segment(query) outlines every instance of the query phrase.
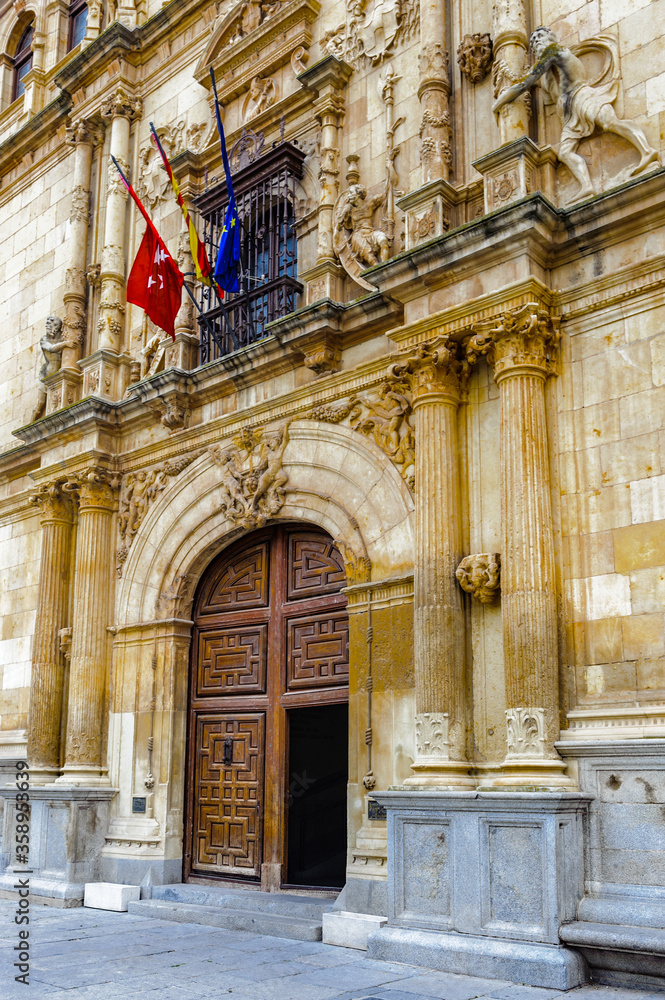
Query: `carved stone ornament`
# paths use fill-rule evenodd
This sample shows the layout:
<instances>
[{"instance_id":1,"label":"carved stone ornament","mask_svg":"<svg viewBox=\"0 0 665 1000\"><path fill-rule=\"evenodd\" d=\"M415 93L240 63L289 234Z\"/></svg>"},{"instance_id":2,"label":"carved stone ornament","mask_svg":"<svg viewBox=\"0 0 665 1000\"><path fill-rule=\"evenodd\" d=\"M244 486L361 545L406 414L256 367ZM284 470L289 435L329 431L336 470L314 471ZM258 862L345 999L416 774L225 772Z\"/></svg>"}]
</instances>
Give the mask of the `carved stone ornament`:
<instances>
[{"instance_id":1,"label":"carved stone ornament","mask_svg":"<svg viewBox=\"0 0 665 1000\"><path fill-rule=\"evenodd\" d=\"M338 347L330 345L323 345L309 350L305 356L303 364L308 368L314 372L317 377L325 376L339 371L341 359L341 351Z\"/></svg>"},{"instance_id":2,"label":"carved stone ornament","mask_svg":"<svg viewBox=\"0 0 665 1000\"><path fill-rule=\"evenodd\" d=\"M71 658L72 632L72 627L66 627L58 630L59 644L59 648L65 659L68 660Z\"/></svg>"},{"instance_id":3,"label":"carved stone ornament","mask_svg":"<svg viewBox=\"0 0 665 1000\"><path fill-rule=\"evenodd\" d=\"M547 375L553 374L560 335L559 329L560 318L552 315L536 303L528 303L523 306L475 326L473 335L466 344L467 362L474 364L478 356L485 355L493 369L496 377L516 366L526 366Z\"/></svg>"},{"instance_id":4,"label":"carved stone ornament","mask_svg":"<svg viewBox=\"0 0 665 1000\"><path fill-rule=\"evenodd\" d=\"M555 104L562 126L558 156L580 185L575 200L593 196L595 192L586 160L576 152L581 140L592 135L597 128L621 136L635 147L640 158L626 176L631 176L658 164L658 153L649 143L642 128L635 122L618 118L613 106L619 91L619 57L617 40L610 33L593 37L570 49L560 44L551 28L540 26L531 35L529 50L535 65L523 78L511 81L512 85L498 94L492 110L496 113L505 105L527 93L533 86L540 85L548 102ZM581 56L600 53L603 68L593 76L588 75Z\"/></svg>"},{"instance_id":5,"label":"carved stone ornament","mask_svg":"<svg viewBox=\"0 0 665 1000\"><path fill-rule=\"evenodd\" d=\"M309 58L309 52L304 46L300 45L293 52L291 56L291 64L293 71L296 76L305 71Z\"/></svg>"},{"instance_id":6,"label":"carved stone ornament","mask_svg":"<svg viewBox=\"0 0 665 1000\"><path fill-rule=\"evenodd\" d=\"M78 497L79 512L86 508L98 508L113 509L116 503L117 494L120 487L120 475L100 467L90 467L82 472L75 474L64 487Z\"/></svg>"},{"instance_id":7,"label":"carved stone ornament","mask_svg":"<svg viewBox=\"0 0 665 1000\"><path fill-rule=\"evenodd\" d=\"M172 582L165 591L160 593L156 603L155 612L155 617L160 620L171 618L188 619L191 612L195 586L195 581L186 574L180 574L175 576Z\"/></svg>"},{"instance_id":8,"label":"carved stone ornament","mask_svg":"<svg viewBox=\"0 0 665 1000\"><path fill-rule=\"evenodd\" d=\"M346 0L346 19L336 27L325 33L323 43L325 52L347 62L356 70L379 64L402 43L417 34L420 23L420 0Z\"/></svg>"},{"instance_id":9,"label":"carved stone ornament","mask_svg":"<svg viewBox=\"0 0 665 1000\"><path fill-rule=\"evenodd\" d=\"M500 582L500 555L496 553L483 553L467 556L461 561L456 571L456 576L462 589L483 604L491 603L499 590Z\"/></svg>"},{"instance_id":10,"label":"carved stone ornament","mask_svg":"<svg viewBox=\"0 0 665 1000\"><path fill-rule=\"evenodd\" d=\"M73 509L71 491L66 490L66 480L57 480L50 483L41 485L36 492L29 497L29 503L40 508L42 523L53 521L59 521L70 522L73 515Z\"/></svg>"},{"instance_id":11,"label":"carved stone ornament","mask_svg":"<svg viewBox=\"0 0 665 1000\"><path fill-rule=\"evenodd\" d=\"M126 559L135 536L150 506L167 486L170 479L178 475L203 453L201 449L167 461L151 469L128 473L125 477L119 505L118 524L122 544L117 554L118 575L120 575L122 565Z\"/></svg>"},{"instance_id":12,"label":"carved stone ornament","mask_svg":"<svg viewBox=\"0 0 665 1000\"><path fill-rule=\"evenodd\" d=\"M273 105L277 99L277 89L275 83L271 78L263 79L259 76L255 76L251 81L250 88L242 107L242 120L245 125Z\"/></svg>"},{"instance_id":13,"label":"carved stone ornament","mask_svg":"<svg viewBox=\"0 0 665 1000\"><path fill-rule=\"evenodd\" d=\"M315 407L308 415L312 419L330 423L341 423L346 420L351 428L371 438L394 463L411 491L415 490L415 436L412 421L412 391L407 380L390 374L374 394L367 396L353 396L345 401Z\"/></svg>"},{"instance_id":14,"label":"carved stone ornament","mask_svg":"<svg viewBox=\"0 0 665 1000\"><path fill-rule=\"evenodd\" d=\"M212 459L220 467L222 482L222 497L220 508L229 520L238 526L254 528L263 526L269 518L275 516L283 506L285 499L285 487L288 477L282 468L283 453L288 443L288 433L289 421L281 427L273 429L247 427L234 437L231 445L215 445L209 449Z\"/></svg>"},{"instance_id":15,"label":"carved stone ornament","mask_svg":"<svg viewBox=\"0 0 665 1000\"><path fill-rule=\"evenodd\" d=\"M188 423L191 412L191 404L189 398L184 394L177 393L165 399L158 397L149 403L158 415L161 423L170 433L185 427Z\"/></svg>"},{"instance_id":16,"label":"carved stone ornament","mask_svg":"<svg viewBox=\"0 0 665 1000\"><path fill-rule=\"evenodd\" d=\"M333 214L333 246L335 253L347 274L357 283L367 290L376 291L375 287L359 276L362 271L381 262L387 261L390 254L390 237L383 229L373 227L373 218L376 210L386 202L388 184L381 194L369 197L365 185L353 182L350 187L337 198Z\"/></svg>"},{"instance_id":17,"label":"carved stone ornament","mask_svg":"<svg viewBox=\"0 0 665 1000\"><path fill-rule=\"evenodd\" d=\"M136 184L136 189L139 197L153 209L164 200L172 188L159 152L154 142L149 140L140 148L139 155L138 177ZM183 119L174 124L157 129L157 133L168 158L171 159L185 148L184 130L187 122Z\"/></svg>"},{"instance_id":18,"label":"carved stone ornament","mask_svg":"<svg viewBox=\"0 0 665 1000\"><path fill-rule=\"evenodd\" d=\"M371 575L371 562L363 543L364 554L360 555L344 540L337 538L333 542L340 552L344 561L347 580L347 585L355 585L369 582Z\"/></svg>"},{"instance_id":19,"label":"carved stone ornament","mask_svg":"<svg viewBox=\"0 0 665 1000\"><path fill-rule=\"evenodd\" d=\"M469 362L460 346L449 337L441 337L430 343L425 343L404 354L404 359L396 362L391 370L395 376L404 380L410 388L413 400L430 393L447 393L459 399L464 392L470 368Z\"/></svg>"},{"instance_id":20,"label":"carved stone ornament","mask_svg":"<svg viewBox=\"0 0 665 1000\"><path fill-rule=\"evenodd\" d=\"M447 713L440 714L430 713L421 713L416 715L415 722L415 738L417 759L449 759L449 752L450 746L448 738L449 718Z\"/></svg>"},{"instance_id":21,"label":"carved stone ornament","mask_svg":"<svg viewBox=\"0 0 665 1000\"><path fill-rule=\"evenodd\" d=\"M472 84L476 84L485 79L491 67L493 59L493 46L491 36L487 33L466 34L457 49L457 62L461 72Z\"/></svg>"},{"instance_id":22,"label":"carved stone ornament","mask_svg":"<svg viewBox=\"0 0 665 1000\"><path fill-rule=\"evenodd\" d=\"M522 758L542 758L546 756L545 743L545 731L544 708L515 708L506 710L507 734L507 756Z\"/></svg>"},{"instance_id":23,"label":"carved stone ornament","mask_svg":"<svg viewBox=\"0 0 665 1000\"><path fill-rule=\"evenodd\" d=\"M117 116L126 117L131 123L140 116L142 109L142 102L140 98L129 95L123 88L119 87L116 91L103 100L101 105L100 112L102 118L106 120L111 120Z\"/></svg>"},{"instance_id":24,"label":"carved stone ornament","mask_svg":"<svg viewBox=\"0 0 665 1000\"><path fill-rule=\"evenodd\" d=\"M38 399L30 418L30 423L38 420L44 413L46 407L47 391L45 381L61 369L62 353L67 348L76 349L79 345L79 338L63 338L63 322L58 316L49 316L46 321L46 329L45 334L40 341L40 348L44 359L39 371Z\"/></svg>"}]
</instances>

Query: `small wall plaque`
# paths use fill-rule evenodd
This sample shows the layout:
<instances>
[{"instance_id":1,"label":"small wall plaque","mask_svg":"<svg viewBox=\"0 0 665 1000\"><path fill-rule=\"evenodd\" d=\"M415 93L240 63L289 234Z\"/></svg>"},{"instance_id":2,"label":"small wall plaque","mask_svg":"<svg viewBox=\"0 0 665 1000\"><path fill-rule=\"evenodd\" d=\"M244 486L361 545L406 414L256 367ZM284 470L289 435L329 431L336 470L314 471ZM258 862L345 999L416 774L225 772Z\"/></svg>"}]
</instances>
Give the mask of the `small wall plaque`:
<instances>
[{"instance_id":1,"label":"small wall plaque","mask_svg":"<svg viewBox=\"0 0 665 1000\"><path fill-rule=\"evenodd\" d=\"M146 813L146 797L133 797L132 802L132 813Z\"/></svg>"},{"instance_id":2,"label":"small wall plaque","mask_svg":"<svg viewBox=\"0 0 665 1000\"><path fill-rule=\"evenodd\" d=\"M368 820L385 820L387 817L386 808L371 798L368 798Z\"/></svg>"}]
</instances>

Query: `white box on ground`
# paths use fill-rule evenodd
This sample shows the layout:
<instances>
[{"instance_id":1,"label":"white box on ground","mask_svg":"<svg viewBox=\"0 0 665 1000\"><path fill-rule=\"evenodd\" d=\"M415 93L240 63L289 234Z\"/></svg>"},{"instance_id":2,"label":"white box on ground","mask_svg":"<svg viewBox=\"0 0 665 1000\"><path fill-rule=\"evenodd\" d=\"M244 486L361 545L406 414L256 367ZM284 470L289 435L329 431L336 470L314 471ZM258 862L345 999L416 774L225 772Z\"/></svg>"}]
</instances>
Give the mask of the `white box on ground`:
<instances>
[{"instance_id":1,"label":"white box on ground","mask_svg":"<svg viewBox=\"0 0 665 1000\"><path fill-rule=\"evenodd\" d=\"M350 912L350 911L323 912L322 937L324 943L361 950L367 950L367 936L387 923L387 918L383 916Z\"/></svg>"},{"instance_id":2,"label":"white box on ground","mask_svg":"<svg viewBox=\"0 0 665 1000\"><path fill-rule=\"evenodd\" d=\"M140 897L140 886L110 883L85 883L84 906L94 908L116 911L127 911L129 902L138 901Z\"/></svg>"}]
</instances>

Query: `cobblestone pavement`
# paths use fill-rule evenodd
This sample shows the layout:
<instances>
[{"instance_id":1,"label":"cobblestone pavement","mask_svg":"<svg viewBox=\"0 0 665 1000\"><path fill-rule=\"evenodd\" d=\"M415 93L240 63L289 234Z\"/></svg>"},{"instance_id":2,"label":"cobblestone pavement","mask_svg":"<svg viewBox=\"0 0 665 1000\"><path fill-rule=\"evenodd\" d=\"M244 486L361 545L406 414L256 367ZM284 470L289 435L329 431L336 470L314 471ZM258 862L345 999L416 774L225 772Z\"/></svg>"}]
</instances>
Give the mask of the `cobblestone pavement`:
<instances>
[{"instance_id":1,"label":"cobblestone pavement","mask_svg":"<svg viewBox=\"0 0 665 1000\"><path fill-rule=\"evenodd\" d=\"M30 986L14 982L13 948L18 942L18 928L14 923L15 903L0 899L0 1000L22 997L29 1000L70 995L78 1000L114 1000L155 996L155 1000L193 1000L228 996L234 1000L427 1000L471 1000L476 997L497 1000L547 1000L565 996L558 991L524 986L520 984L440 973L425 968L367 960L365 953L316 943L307 943L90 909L59 910L38 905L30 908ZM573 1000L665 1000L665 993L652 988L638 990L586 985L566 994Z\"/></svg>"}]
</instances>

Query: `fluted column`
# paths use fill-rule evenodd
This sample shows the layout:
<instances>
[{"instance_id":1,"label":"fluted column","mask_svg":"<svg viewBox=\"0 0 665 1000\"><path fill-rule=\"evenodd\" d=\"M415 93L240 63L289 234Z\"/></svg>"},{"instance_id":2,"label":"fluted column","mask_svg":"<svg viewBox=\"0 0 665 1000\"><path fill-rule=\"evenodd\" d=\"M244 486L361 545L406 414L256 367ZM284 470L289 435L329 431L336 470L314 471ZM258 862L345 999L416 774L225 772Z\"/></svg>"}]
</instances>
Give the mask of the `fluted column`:
<instances>
[{"instance_id":1,"label":"fluted column","mask_svg":"<svg viewBox=\"0 0 665 1000\"><path fill-rule=\"evenodd\" d=\"M101 267L101 293L98 348L117 352L121 349L125 310L125 224L127 192L109 156L107 168L108 174L107 201ZM141 108L140 99L129 96L121 87L102 104L101 113L103 119L111 124L110 152L116 159L125 174L130 174L128 165L130 124L139 116Z\"/></svg>"},{"instance_id":2,"label":"fluted column","mask_svg":"<svg viewBox=\"0 0 665 1000\"><path fill-rule=\"evenodd\" d=\"M556 584L545 399L545 381L552 372L558 339L558 322L533 302L502 316L485 335L486 350L499 388L501 407L501 438L500 443L502 520L501 591L506 696L507 746L504 774L495 784L556 785L566 781L561 776L563 766L553 746L559 735L558 658Z\"/></svg>"},{"instance_id":3,"label":"fluted column","mask_svg":"<svg viewBox=\"0 0 665 1000\"><path fill-rule=\"evenodd\" d=\"M524 0L497 0L493 5L493 48L494 52L493 75L494 97L497 98L503 91L525 75L528 54L527 25L527 15ZM498 117L501 146L528 134L530 105L530 95L524 95L500 110Z\"/></svg>"},{"instance_id":4,"label":"fluted column","mask_svg":"<svg viewBox=\"0 0 665 1000\"><path fill-rule=\"evenodd\" d=\"M466 758L465 653L463 600L455 575L462 553L462 537L457 429L458 410L462 395L465 367L458 358L456 345L444 339L433 344L419 347L405 363L395 366L395 372L410 380L415 422L415 461L416 495L414 593L414 647L416 702L416 758L410 783L446 787L473 787Z\"/></svg>"},{"instance_id":5,"label":"fluted column","mask_svg":"<svg viewBox=\"0 0 665 1000\"><path fill-rule=\"evenodd\" d=\"M107 628L111 623L112 597L112 567L113 516L116 506L117 481L105 470L94 468L82 475L78 485L79 511L72 621L73 628L71 652L65 763L61 782L79 784L107 784L102 756L105 693L110 649Z\"/></svg>"},{"instance_id":6,"label":"fluted column","mask_svg":"<svg viewBox=\"0 0 665 1000\"><path fill-rule=\"evenodd\" d=\"M36 494L29 499L41 509L42 540L37 611L33 638L28 736L28 754L32 781L38 784L54 780L60 772L60 735L64 677L64 659L60 649L59 631L69 625L69 580L71 545L73 525L73 504L61 481L41 486Z\"/></svg>"},{"instance_id":7,"label":"fluted column","mask_svg":"<svg viewBox=\"0 0 665 1000\"><path fill-rule=\"evenodd\" d=\"M63 340L76 341L77 347L65 349L62 354L62 370L71 369L81 376L76 363L80 357L87 326L87 300L88 294L86 274L88 234L90 218L90 194L92 155L94 145L103 138L103 131L99 126L84 120L69 125L66 131L66 141L75 148L73 180L71 195L69 250L69 266L66 272L64 301L65 311Z\"/></svg>"},{"instance_id":8,"label":"fluted column","mask_svg":"<svg viewBox=\"0 0 665 1000\"><path fill-rule=\"evenodd\" d=\"M422 171L422 184L441 179L447 181L452 171L451 126L449 111L450 80L449 65L449 55L446 48L445 7L444 0L421 0L421 50L419 56L420 80L418 94L421 104L421 124L420 128Z\"/></svg>"}]
</instances>

